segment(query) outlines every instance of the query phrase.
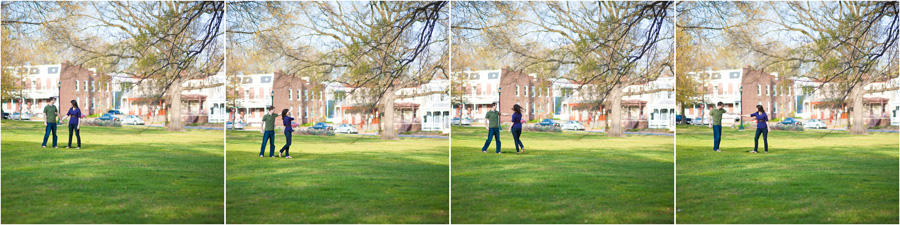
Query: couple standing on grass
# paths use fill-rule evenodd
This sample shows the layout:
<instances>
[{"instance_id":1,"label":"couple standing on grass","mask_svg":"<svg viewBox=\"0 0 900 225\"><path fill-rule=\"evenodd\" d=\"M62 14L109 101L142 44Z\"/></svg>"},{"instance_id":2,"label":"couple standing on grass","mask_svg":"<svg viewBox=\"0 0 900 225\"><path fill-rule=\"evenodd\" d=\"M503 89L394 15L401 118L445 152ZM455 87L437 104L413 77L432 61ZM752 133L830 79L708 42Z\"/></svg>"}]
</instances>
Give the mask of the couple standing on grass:
<instances>
[{"instance_id":1,"label":"couple standing on grass","mask_svg":"<svg viewBox=\"0 0 900 225\"><path fill-rule=\"evenodd\" d=\"M47 147L47 141L52 132L52 146L57 149L57 124L61 121L57 119L59 111L57 107L54 105L56 98L54 97L49 98L50 104L44 107L43 111L45 115L45 119L44 123L45 127L45 133L42 144L43 149ZM72 137L73 131L77 138L77 149L80 149L81 145L80 132L80 124L81 112L76 101L71 99L71 106L66 115L62 120L69 119L69 136L67 149L72 147Z\"/></svg>"},{"instance_id":2,"label":"couple standing on grass","mask_svg":"<svg viewBox=\"0 0 900 225\"><path fill-rule=\"evenodd\" d=\"M490 146L492 138L496 140L496 153L501 154L501 144L499 135L500 131L500 117L502 114L498 110L498 102L493 102L491 110L486 113L487 124L485 124L488 131L488 137L482 149L482 153L487 153L486 149ZM523 153L525 148L520 139L522 131L522 107L516 103L513 108L512 120L513 124L509 130L513 136L516 147L517 154L520 154L520 146Z\"/></svg>"},{"instance_id":3,"label":"couple standing on grass","mask_svg":"<svg viewBox=\"0 0 900 225\"><path fill-rule=\"evenodd\" d=\"M267 113L263 116L262 120L264 123L264 127L260 131L263 135L263 139L260 151L259 157L264 157L264 152L267 140L270 145L270 157L274 157L274 150L275 146L274 141L274 126L275 120L279 115L274 112L275 106L269 106L267 109ZM293 117L289 116L293 109L283 109L281 115L285 127L284 134L286 139L286 143L279 151L278 157L281 157L283 152L285 154L285 158L292 158L289 154L289 150L291 143L293 129L291 123L294 119Z\"/></svg>"},{"instance_id":4,"label":"couple standing on grass","mask_svg":"<svg viewBox=\"0 0 900 225\"><path fill-rule=\"evenodd\" d=\"M763 136L765 153L768 153L768 147L767 138L768 128L767 126L768 118L762 106L758 104L756 107L758 111L749 115L740 115L742 116L753 117L753 119L757 124L755 139L754 150L749 153L758 153L758 141L761 134ZM709 126L713 129L714 137L714 151L721 152L719 146L722 135L722 115L726 112L723 102L718 102L715 110L710 107L710 113L712 120Z\"/></svg>"}]
</instances>

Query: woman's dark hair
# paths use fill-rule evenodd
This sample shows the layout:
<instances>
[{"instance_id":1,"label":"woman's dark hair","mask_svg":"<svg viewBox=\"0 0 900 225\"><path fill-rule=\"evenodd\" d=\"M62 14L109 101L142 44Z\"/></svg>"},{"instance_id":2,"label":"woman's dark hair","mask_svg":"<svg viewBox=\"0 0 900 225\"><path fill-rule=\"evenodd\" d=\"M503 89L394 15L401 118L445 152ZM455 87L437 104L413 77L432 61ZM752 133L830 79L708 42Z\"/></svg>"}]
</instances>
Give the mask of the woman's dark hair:
<instances>
[{"instance_id":1,"label":"woman's dark hair","mask_svg":"<svg viewBox=\"0 0 900 225\"><path fill-rule=\"evenodd\" d=\"M522 108L519 104L515 104L512 109L513 109L515 113L517 113L521 114Z\"/></svg>"},{"instance_id":2,"label":"woman's dark hair","mask_svg":"<svg viewBox=\"0 0 900 225\"><path fill-rule=\"evenodd\" d=\"M763 107L764 106L758 105L756 107L759 112L765 113L765 111Z\"/></svg>"},{"instance_id":3,"label":"woman's dark hair","mask_svg":"<svg viewBox=\"0 0 900 225\"><path fill-rule=\"evenodd\" d=\"M289 109L283 109L281 115L283 117L287 117L287 112L288 114Z\"/></svg>"},{"instance_id":4,"label":"woman's dark hair","mask_svg":"<svg viewBox=\"0 0 900 225\"><path fill-rule=\"evenodd\" d=\"M74 107L75 108L79 108L79 107L76 100L71 100L70 102Z\"/></svg>"}]
</instances>

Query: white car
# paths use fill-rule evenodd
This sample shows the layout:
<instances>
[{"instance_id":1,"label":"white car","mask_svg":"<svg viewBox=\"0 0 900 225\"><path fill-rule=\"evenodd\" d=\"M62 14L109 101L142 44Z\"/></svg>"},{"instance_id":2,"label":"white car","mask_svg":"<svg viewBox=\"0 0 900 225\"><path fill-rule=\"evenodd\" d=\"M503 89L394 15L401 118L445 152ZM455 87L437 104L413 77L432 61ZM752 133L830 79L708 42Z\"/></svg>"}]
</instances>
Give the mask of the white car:
<instances>
[{"instance_id":1,"label":"white car","mask_svg":"<svg viewBox=\"0 0 900 225\"><path fill-rule=\"evenodd\" d=\"M140 125L144 125L145 123L142 119L137 116L133 115L127 115L123 120L123 124Z\"/></svg>"},{"instance_id":2,"label":"white car","mask_svg":"<svg viewBox=\"0 0 900 225\"><path fill-rule=\"evenodd\" d=\"M586 128L580 122L574 121L568 121L562 125L562 128L566 130L583 130Z\"/></svg>"},{"instance_id":3,"label":"white car","mask_svg":"<svg viewBox=\"0 0 900 225\"><path fill-rule=\"evenodd\" d=\"M817 119L809 119L804 126L805 128L816 129L827 129L827 128L826 124L822 121Z\"/></svg>"},{"instance_id":4,"label":"white car","mask_svg":"<svg viewBox=\"0 0 900 225\"><path fill-rule=\"evenodd\" d=\"M340 124L335 130L336 133L346 133L348 134L355 133L353 134L358 133L358 130L351 125L349 124Z\"/></svg>"},{"instance_id":5,"label":"white car","mask_svg":"<svg viewBox=\"0 0 900 225\"><path fill-rule=\"evenodd\" d=\"M11 114L9 118L12 120L28 120L31 118L31 114L26 112L21 114L17 112L12 114Z\"/></svg>"}]
</instances>

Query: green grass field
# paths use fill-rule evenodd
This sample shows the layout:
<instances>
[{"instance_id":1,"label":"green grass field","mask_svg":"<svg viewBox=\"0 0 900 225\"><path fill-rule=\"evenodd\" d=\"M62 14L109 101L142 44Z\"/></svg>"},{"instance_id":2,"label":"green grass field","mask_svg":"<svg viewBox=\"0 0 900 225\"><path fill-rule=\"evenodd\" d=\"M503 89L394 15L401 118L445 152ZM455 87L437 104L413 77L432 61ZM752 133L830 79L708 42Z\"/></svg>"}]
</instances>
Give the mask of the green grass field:
<instances>
[{"instance_id":1,"label":"green grass field","mask_svg":"<svg viewBox=\"0 0 900 225\"><path fill-rule=\"evenodd\" d=\"M898 133L872 133L866 136L851 136L842 131L808 131L804 132L782 131L771 131L768 136L770 153L751 154L755 129L751 127L744 132L725 127L720 149L724 152L712 152L712 131L709 127L679 126L677 130L677 223L684 223L860 223L898 223ZM760 140L760 152L762 152L762 140Z\"/></svg>"},{"instance_id":2,"label":"green grass field","mask_svg":"<svg viewBox=\"0 0 900 225\"><path fill-rule=\"evenodd\" d=\"M207 131L167 132L162 128L134 128L82 127L82 149L67 149L68 127L58 126L59 148L52 148L52 140L48 140L48 148L40 148L44 132L43 123L2 120L2 193L2 223L223 223L223 131Z\"/></svg>"},{"instance_id":3,"label":"green grass field","mask_svg":"<svg viewBox=\"0 0 900 225\"><path fill-rule=\"evenodd\" d=\"M480 152L488 133L483 127L452 127L452 223L673 223L674 157L672 136L650 136L634 135L624 138L609 138L600 133L523 133L522 140L527 149L523 155L516 155L511 134L505 130L501 132L502 154L496 155L493 142L487 154Z\"/></svg>"},{"instance_id":4,"label":"green grass field","mask_svg":"<svg viewBox=\"0 0 900 225\"><path fill-rule=\"evenodd\" d=\"M294 135L291 154L294 159L258 157L262 135L257 131L227 131L227 223L442 223L448 223L448 197L449 193L448 148L448 139L429 139L407 138L397 141L384 141L372 136L310 136ZM284 143L284 134L276 133L276 152ZM267 145L266 156L269 150Z\"/></svg>"}]
</instances>

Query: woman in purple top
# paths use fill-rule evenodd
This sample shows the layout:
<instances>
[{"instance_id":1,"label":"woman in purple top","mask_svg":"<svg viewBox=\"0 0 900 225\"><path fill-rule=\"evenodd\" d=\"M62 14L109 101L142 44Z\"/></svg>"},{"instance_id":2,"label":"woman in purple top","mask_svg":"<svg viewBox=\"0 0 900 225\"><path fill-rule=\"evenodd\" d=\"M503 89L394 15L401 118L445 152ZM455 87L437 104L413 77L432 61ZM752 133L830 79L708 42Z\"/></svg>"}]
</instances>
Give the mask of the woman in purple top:
<instances>
[{"instance_id":1,"label":"woman in purple top","mask_svg":"<svg viewBox=\"0 0 900 225\"><path fill-rule=\"evenodd\" d=\"M748 115L753 118L757 124L757 129L756 129L754 149L751 153L758 153L757 148L758 150L758 140L761 133L763 137L765 153L768 153L767 135L768 131L767 124L768 118L761 104L756 106L758 112Z\"/></svg>"},{"instance_id":2,"label":"woman in purple top","mask_svg":"<svg viewBox=\"0 0 900 225\"><path fill-rule=\"evenodd\" d=\"M292 112L292 109L283 109L281 115L283 119L283 124L285 127L284 133L286 138L286 143L279 151L279 157L281 157L283 151L284 155L285 153L285 158L292 158L289 154L289 150L291 143L291 135L293 131L292 126L292 121L295 119L288 114Z\"/></svg>"},{"instance_id":3,"label":"woman in purple top","mask_svg":"<svg viewBox=\"0 0 900 225\"><path fill-rule=\"evenodd\" d=\"M82 115L79 107L76 100L70 100L71 107L68 111L65 118L69 118L68 128L69 132L69 139L67 148L71 148L72 140L72 136L74 132L77 139L77 149L80 149L81 145L80 134L80 119Z\"/></svg>"},{"instance_id":4,"label":"woman in purple top","mask_svg":"<svg viewBox=\"0 0 900 225\"><path fill-rule=\"evenodd\" d=\"M522 107L516 103L513 107L514 112L512 115L512 120L513 124L510 128L510 132L512 133L517 152L519 155L520 148L523 153L525 148L520 139L522 131Z\"/></svg>"}]
</instances>

